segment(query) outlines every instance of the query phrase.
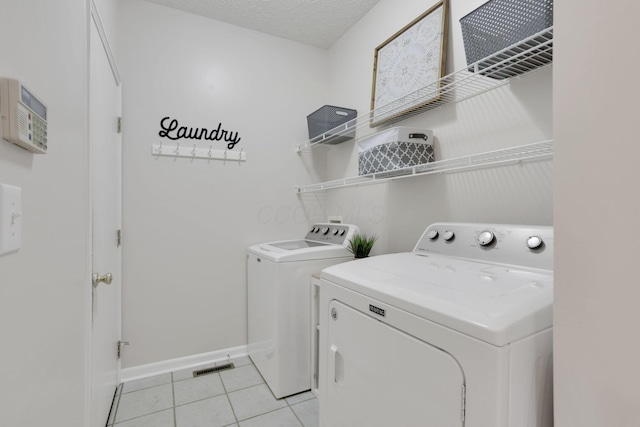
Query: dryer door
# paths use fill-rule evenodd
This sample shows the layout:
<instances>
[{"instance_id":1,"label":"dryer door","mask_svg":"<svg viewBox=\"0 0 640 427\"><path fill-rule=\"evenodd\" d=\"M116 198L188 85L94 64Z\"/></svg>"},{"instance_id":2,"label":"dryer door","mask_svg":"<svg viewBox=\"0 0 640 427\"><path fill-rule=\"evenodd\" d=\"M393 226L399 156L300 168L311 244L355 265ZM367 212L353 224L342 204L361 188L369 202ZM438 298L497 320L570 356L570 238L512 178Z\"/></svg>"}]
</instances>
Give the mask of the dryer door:
<instances>
[{"instance_id":1,"label":"dryer door","mask_svg":"<svg viewBox=\"0 0 640 427\"><path fill-rule=\"evenodd\" d=\"M464 396L464 375L459 365L451 355L388 325L339 302L333 300L329 308L331 312L328 323L328 365L326 383L326 412L322 414L323 427L352 427L356 426L451 427L463 426Z\"/></svg>"}]
</instances>

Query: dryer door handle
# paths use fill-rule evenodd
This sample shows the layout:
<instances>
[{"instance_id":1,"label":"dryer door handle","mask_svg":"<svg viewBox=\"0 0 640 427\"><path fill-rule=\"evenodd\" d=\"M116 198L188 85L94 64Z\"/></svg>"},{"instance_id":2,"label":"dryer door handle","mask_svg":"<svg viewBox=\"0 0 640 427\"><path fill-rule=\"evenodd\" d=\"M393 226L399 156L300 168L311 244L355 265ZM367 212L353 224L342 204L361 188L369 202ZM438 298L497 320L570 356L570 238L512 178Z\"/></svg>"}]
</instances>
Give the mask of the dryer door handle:
<instances>
[{"instance_id":1,"label":"dryer door handle","mask_svg":"<svg viewBox=\"0 0 640 427\"><path fill-rule=\"evenodd\" d=\"M342 382L344 378L344 364L342 356L340 354L336 345L331 345L330 350L331 354L329 360L329 371L334 383L338 384Z\"/></svg>"}]
</instances>

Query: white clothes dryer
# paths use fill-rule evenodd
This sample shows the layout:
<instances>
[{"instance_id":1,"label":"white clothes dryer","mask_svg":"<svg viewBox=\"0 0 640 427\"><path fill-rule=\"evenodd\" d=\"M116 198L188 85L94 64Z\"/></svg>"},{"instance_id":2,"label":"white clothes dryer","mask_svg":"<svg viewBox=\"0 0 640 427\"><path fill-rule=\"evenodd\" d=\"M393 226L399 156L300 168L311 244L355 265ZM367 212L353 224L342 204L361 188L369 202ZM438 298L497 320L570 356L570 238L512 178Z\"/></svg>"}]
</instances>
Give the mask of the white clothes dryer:
<instances>
[{"instance_id":1,"label":"white clothes dryer","mask_svg":"<svg viewBox=\"0 0 640 427\"><path fill-rule=\"evenodd\" d=\"M320 348L319 375L320 425L324 427L385 426L419 427L549 427L553 425L552 378L553 229L549 227L482 224L440 223L429 226L412 252L378 256L326 268L320 274Z\"/></svg>"},{"instance_id":2,"label":"white clothes dryer","mask_svg":"<svg viewBox=\"0 0 640 427\"><path fill-rule=\"evenodd\" d=\"M311 334L310 330L311 318L309 305L311 292L311 276L326 267L353 259L353 255L347 250L348 241L359 231L357 226L346 224L315 224L303 239L279 241L254 245L248 248L248 353L277 399L311 389Z\"/></svg>"}]
</instances>

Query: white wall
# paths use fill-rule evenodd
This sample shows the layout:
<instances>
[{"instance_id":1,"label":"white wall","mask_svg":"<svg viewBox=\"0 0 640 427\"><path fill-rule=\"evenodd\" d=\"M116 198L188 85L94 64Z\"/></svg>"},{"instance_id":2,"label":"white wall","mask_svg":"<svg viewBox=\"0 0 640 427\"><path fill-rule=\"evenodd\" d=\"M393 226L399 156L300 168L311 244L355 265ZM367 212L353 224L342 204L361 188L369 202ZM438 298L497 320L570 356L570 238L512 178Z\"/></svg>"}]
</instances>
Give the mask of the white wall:
<instances>
[{"instance_id":1,"label":"white wall","mask_svg":"<svg viewBox=\"0 0 640 427\"><path fill-rule=\"evenodd\" d=\"M427 224L441 220L551 224L551 162L405 180L384 185L294 195L292 186L358 173L354 142L295 154L292 146L307 139L305 116L325 103L357 108L362 115L369 109L374 48L428 8L422 1L412 0L400 8L390 0L383 0L327 52L138 0L122 2L120 26L121 66L124 82L124 160L123 337L133 344L125 350L124 368L246 344L246 302L245 251L251 243L300 236L311 223L335 214L380 237L373 254L410 249ZM482 97L405 121L402 125L432 128L437 135L437 158L444 158L551 138L551 73L548 69ZM215 127L218 122L241 134L242 141L235 149L244 148L250 161L244 164L153 158L149 147L159 143L159 120L167 115L189 126ZM452 5L448 72L465 66L458 19L482 2L478 0L458 0Z\"/></svg>"},{"instance_id":2,"label":"white wall","mask_svg":"<svg viewBox=\"0 0 640 427\"><path fill-rule=\"evenodd\" d=\"M118 31L119 9L119 4L118 0L93 0L94 3L99 14L100 20L104 29L114 55L118 44L119 35Z\"/></svg>"},{"instance_id":3,"label":"white wall","mask_svg":"<svg viewBox=\"0 0 640 427\"><path fill-rule=\"evenodd\" d=\"M640 378L640 343L638 337L640 289L637 275L640 207L639 181L638 104L640 85L634 76L640 66L637 44L636 23L640 8L638 2L624 1L614 8L605 2L569 0L555 3L556 36L554 42L554 130L556 141L554 188L554 221L556 241L554 320L554 351L556 427L637 426L640 418L640 393L637 385Z\"/></svg>"},{"instance_id":4,"label":"white wall","mask_svg":"<svg viewBox=\"0 0 640 427\"><path fill-rule=\"evenodd\" d=\"M0 356L0 426L20 427L52 425L83 426L89 402L85 400L86 370L90 305L89 236L89 181L87 131L87 9L85 0L0 0L0 76L19 78L49 105L48 129L49 147L46 155L35 155L0 139L0 182L22 187L23 227L21 252L0 257L0 335L3 341Z\"/></svg>"},{"instance_id":5,"label":"white wall","mask_svg":"<svg viewBox=\"0 0 640 427\"><path fill-rule=\"evenodd\" d=\"M526 165L494 168L479 171L404 179L387 184L346 188L327 192L327 213L331 215L342 214L346 222L354 222L366 232L378 235L380 239L374 248L373 254L411 250L426 226L435 221L453 221L542 224L552 224L552 166L550 160ZM551 103L552 99L551 70L547 69L521 79L515 79L508 86L464 102L419 115L395 125L432 129L436 138L436 160L552 139ZM382 0L330 49L331 79L331 104L357 109L361 116L370 110L372 73L375 48L429 8L433 3L420 0L404 1L401 8L394 0ZM485 0L451 0L446 74L466 67L459 19L480 5ZM327 155L329 179L358 175L357 148L352 141L330 148Z\"/></svg>"},{"instance_id":6,"label":"white wall","mask_svg":"<svg viewBox=\"0 0 640 427\"><path fill-rule=\"evenodd\" d=\"M322 105L328 88L327 51L138 0L121 1L120 29L121 69L124 83L123 302L123 337L132 343L125 350L123 368L246 345L246 250L250 244L302 236L312 222L326 218L318 198L298 198L292 189L297 182L310 182L307 167L320 160L309 157L298 158L293 144L307 140L306 115ZM233 150L245 149L248 161L244 163L152 157L150 145L159 143L160 119L169 115L188 126L214 128L221 121L226 129L239 132L242 140ZM223 149L223 144L217 141L212 149ZM197 147L208 148L210 144L198 142Z\"/></svg>"},{"instance_id":7,"label":"white wall","mask_svg":"<svg viewBox=\"0 0 640 427\"><path fill-rule=\"evenodd\" d=\"M129 313L130 365L245 343L244 287L242 275L244 247L251 243L300 234L309 222L324 214L320 206L324 195L293 198L290 186L308 180L290 146L305 136L304 115L327 101L367 111L374 47L428 6L414 0L398 11L390 1L384 0L331 50L332 92L327 96L323 52L142 3L129 1L121 23L126 55L122 65L131 81L126 100L126 202L130 210L127 219L126 272L133 278L124 301ZM639 320L635 303L640 297L633 270L639 237L635 222L640 216L640 204L632 183L638 182L635 104L640 88L633 80L611 78L612 70L636 70L638 56L618 54L637 51L631 30L640 7L625 1L625 13L600 1L573 1L556 3L555 114L554 224L556 233L555 366L556 426L633 426L640 415L636 363L640 355L635 326ZM86 5L82 0L0 0L0 34L6 42L0 44L0 75L18 77L49 104L49 154L36 156L0 140L0 182L23 188L23 249L18 253L0 257L0 330L4 344L0 360L0 426L83 425L86 416L85 383L89 235L86 88ZM331 196L332 212L350 212L368 231L383 230L385 249L393 250L411 247L414 231L437 219L550 222L550 165L541 164L536 167L442 177L404 180L372 190L347 192L355 201L347 204L343 195ZM240 130L250 161L243 166L159 162L148 156L150 144L156 142L157 120L164 113L183 114L198 124L214 116ZM522 142L550 136L548 72L511 85L516 94L499 94L512 109L510 138L523 132ZM416 120L444 135L456 135L454 144L440 140L440 149L463 153L476 147L470 135L488 116L505 117L507 112L487 102L473 101ZM162 43L203 40L213 50L174 52L177 56L222 65L228 91L210 99L200 85L185 93L185 69L169 63ZM329 156L350 158L345 167L354 167L349 145L332 148ZM241 242L224 254L219 242L231 241L232 230L239 232ZM292 114L298 127L284 130L272 123ZM306 155L301 164L319 163L309 173L324 169L320 155ZM216 41L219 31L236 36L231 47ZM239 43L248 56L228 58ZM280 103L283 96L285 109L273 111L264 106ZM487 137L480 137L477 148L493 144ZM264 69L265 56L281 58ZM395 226L398 219L412 219L410 226ZM201 104L211 115L197 116ZM497 119L486 128L506 126ZM586 231L598 230L596 243ZM272 185L262 189L258 176ZM457 123L459 135L446 127ZM108 5L97 6L109 16ZM232 187L223 193L221 182ZM150 345L148 354L139 348Z\"/></svg>"}]
</instances>

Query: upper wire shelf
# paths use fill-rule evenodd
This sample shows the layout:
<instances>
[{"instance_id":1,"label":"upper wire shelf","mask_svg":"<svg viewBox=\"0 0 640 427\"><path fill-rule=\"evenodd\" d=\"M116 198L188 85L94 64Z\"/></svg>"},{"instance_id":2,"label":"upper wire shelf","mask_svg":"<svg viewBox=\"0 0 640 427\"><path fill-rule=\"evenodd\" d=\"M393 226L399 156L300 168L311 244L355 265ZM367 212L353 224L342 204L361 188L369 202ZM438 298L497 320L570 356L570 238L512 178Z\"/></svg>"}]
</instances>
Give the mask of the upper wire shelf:
<instances>
[{"instance_id":1,"label":"upper wire shelf","mask_svg":"<svg viewBox=\"0 0 640 427\"><path fill-rule=\"evenodd\" d=\"M295 189L297 193L321 191L336 188L360 185L375 184L398 179L431 174L472 170L495 166L501 166L528 161L538 161L553 158L553 140L548 140L540 142L460 157L437 161L381 173L351 177L320 183L297 187Z\"/></svg>"},{"instance_id":2,"label":"upper wire shelf","mask_svg":"<svg viewBox=\"0 0 640 427\"><path fill-rule=\"evenodd\" d=\"M553 26L544 30L477 62L437 80L408 95L358 117L326 133L332 137L349 134L356 130L356 140L362 139L374 132L371 125L374 120L376 123L385 122L379 127L382 128L420 113L465 100L509 83L512 77L521 76L535 70L551 65L553 56ZM324 144L328 138L317 137L309 141L295 146L297 152ZM407 113L406 109L414 105L415 109Z\"/></svg>"}]
</instances>

